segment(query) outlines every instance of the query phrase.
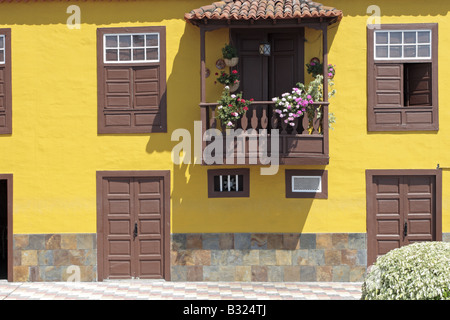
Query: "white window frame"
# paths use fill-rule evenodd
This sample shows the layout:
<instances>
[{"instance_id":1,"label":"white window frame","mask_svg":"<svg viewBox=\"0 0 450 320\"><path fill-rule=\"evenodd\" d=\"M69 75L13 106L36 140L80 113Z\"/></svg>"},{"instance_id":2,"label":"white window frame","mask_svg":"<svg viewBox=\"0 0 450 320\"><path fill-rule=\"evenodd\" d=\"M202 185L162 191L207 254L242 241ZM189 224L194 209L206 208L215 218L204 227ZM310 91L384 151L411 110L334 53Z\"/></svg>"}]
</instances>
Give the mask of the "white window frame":
<instances>
[{"instance_id":1,"label":"white window frame","mask_svg":"<svg viewBox=\"0 0 450 320\"><path fill-rule=\"evenodd\" d=\"M134 63L132 64L143 63L160 63L160 32L150 32L148 33L119 33L103 34L103 60L105 64L127 64ZM125 61L119 61L119 49L131 49L131 60ZM131 47L119 47L119 41L118 37L124 35L131 36ZM118 54L118 61L110 61L106 60L106 49L116 49ZM133 37L138 35L144 35L144 47L133 47ZM133 49L144 49L144 60L133 60ZM147 46L146 41L146 35L157 35L157 46ZM117 47L106 47L106 37L111 36L117 36ZM152 49L156 48L158 53L158 58L151 60L147 60L147 49Z\"/></svg>"},{"instance_id":2,"label":"white window frame","mask_svg":"<svg viewBox=\"0 0 450 320\"><path fill-rule=\"evenodd\" d=\"M433 34L431 29L416 29L412 30L404 29L383 29L381 30L375 30L373 38L374 44L374 49L373 54L374 60L382 60L386 61L395 60L403 60L407 61L422 60L427 60L431 61L433 54ZM402 32L402 42L399 44L390 44L390 32ZM417 57L418 51L418 45L429 45L430 49L429 57ZM404 43L404 32L416 32L416 42L413 44ZM404 57L404 46L411 46L416 45L416 57ZM417 40L418 39L417 34L419 32L430 32L429 42L425 43L418 43ZM395 46L399 46L402 48L401 53L402 57L390 57L390 45ZM388 33L388 44L376 44L377 33ZM377 46L387 46L388 50L388 57L377 57L376 54Z\"/></svg>"},{"instance_id":3,"label":"white window frame","mask_svg":"<svg viewBox=\"0 0 450 320\"><path fill-rule=\"evenodd\" d=\"M308 175L309 176L297 176L293 175L291 178L291 192L306 193L321 193L322 191L322 176L315 176L317 175L312 176ZM294 179L296 178L300 178L313 179L311 178L317 179L318 177L319 181L319 185L318 190L294 190Z\"/></svg>"},{"instance_id":4,"label":"white window frame","mask_svg":"<svg viewBox=\"0 0 450 320\"><path fill-rule=\"evenodd\" d=\"M0 35L0 39L2 39L3 47L0 47L0 52L3 51L3 61L0 60L0 64L5 64L6 62L6 39L5 35Z\"/></svg>"}]
</instances>

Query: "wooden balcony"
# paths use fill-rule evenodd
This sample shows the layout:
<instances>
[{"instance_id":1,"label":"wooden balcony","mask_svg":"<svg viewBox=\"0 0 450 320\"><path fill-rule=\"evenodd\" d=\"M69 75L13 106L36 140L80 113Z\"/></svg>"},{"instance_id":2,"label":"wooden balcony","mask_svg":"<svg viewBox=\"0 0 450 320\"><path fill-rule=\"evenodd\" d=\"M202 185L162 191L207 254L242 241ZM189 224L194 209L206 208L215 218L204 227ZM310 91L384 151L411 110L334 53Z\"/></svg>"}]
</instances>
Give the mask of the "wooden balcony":
<instances>
[{"instance_id":1,"label":"wooden balcony","mask_svg":"<svg viewBox=\"0 0 450 320\"><path fill-rule=\"evenodd\" d=\"M285 123L274 110L272 101L254 101L249 107L249 109L237 123L234 131L228 130L216 119L216 110L219 103L200 103L201 112L203 144L202 151L215 141L215 137L211 138L211 132L222 138L223 161L216 161L212 163L203 159L203 163L215 165L222 164L268 164L262 155L278 156L278 163L286 165L325 165L329 163L328 140L328 102L319 102L313 103L314 116L310 117L306 114L296 119L295 125L291 126ZM278 132L278 148L272 152L272 139L276 139ZM240 133L239 137L231 136L236 133ZM208 129L217 129L212 131Z\"/></svg>"}]
</instances>

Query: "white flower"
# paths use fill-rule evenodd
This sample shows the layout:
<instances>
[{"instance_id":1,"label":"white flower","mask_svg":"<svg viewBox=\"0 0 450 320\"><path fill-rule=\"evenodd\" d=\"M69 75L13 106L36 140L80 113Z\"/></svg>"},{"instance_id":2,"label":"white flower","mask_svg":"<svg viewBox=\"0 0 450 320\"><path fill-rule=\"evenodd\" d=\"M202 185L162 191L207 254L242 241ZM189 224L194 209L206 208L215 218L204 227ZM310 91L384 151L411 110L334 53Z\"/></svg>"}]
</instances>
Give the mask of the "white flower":
<instances>
[{"instance_id":1,"label":"white flower","mask_svg":"<svg viewBox=\"0 0 450 320\"><path fill-rule=\"evenodd\" d=\"M236 98L236 96L237 95L233 94L232 93L231 98L235 99L233 98Z\"/></svg>"},{"instance_id":2,"label":"white flower","mask_svg":"<svg viewBox=\"0 0 450 320\"><path fill-rule=\"evenodd\" d=\"M224 90L225 88L225 90L229 90L229 86L225 86Z\"/></svg>"},{"instance_id":3,"label":"white flower","mask_svg":"<svg viewBox=\"0 0 450 320\"><path fill-rule=\"evenodd\" d=\"M220 105L219 104L218 109L222 109L223 107L224 106Z\"/></svg>"},{"instance_id":4,"label":"white flower","mask_svg":"<svg viewBox=\"0 0 450 320\"><path fill-rule=\"evenodd\" d=\"M273 100L271 101L275 102L279 99L275 97L271 99Z\"/></svg>"}]
</instances>

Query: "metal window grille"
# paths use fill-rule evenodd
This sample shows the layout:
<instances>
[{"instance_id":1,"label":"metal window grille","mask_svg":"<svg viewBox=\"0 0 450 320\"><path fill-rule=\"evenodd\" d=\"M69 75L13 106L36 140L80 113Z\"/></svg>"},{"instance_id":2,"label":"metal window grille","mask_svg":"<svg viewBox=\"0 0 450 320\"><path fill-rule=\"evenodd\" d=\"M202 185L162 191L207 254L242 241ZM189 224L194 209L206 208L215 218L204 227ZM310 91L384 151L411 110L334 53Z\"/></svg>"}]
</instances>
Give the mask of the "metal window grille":
<instances>
[{"instance_id":1,"label":"metal window grille","mask_svg":"<svg viewBox=\"0 0 450 320\"><path fill-rule=\"evenodd\" d=\"M310 193L312 192L316 193L322 191L322 180L321 176L292 176L292 192L306 192Z\"/></svg>"}]
</instances>

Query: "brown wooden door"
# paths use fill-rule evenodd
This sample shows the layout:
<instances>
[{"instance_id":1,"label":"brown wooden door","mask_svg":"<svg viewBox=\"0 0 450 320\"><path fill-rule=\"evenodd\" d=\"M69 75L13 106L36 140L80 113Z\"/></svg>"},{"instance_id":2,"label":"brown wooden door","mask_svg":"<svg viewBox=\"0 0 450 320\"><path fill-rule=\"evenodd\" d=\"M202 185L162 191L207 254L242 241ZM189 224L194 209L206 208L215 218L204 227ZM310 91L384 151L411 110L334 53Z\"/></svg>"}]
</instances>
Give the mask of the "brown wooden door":
<instances>
[{"instance_id":1,"label":"brown wooden door","mask_svg":"<svg viewBox=\"0 0 450 320\"><path fill-rule=\"evenodd\" d=\"M378 256L384 255L390 250L419 241L434 241L441 237L437 229L439 224L437 210L438 205L436 179L436 175L373 175L368 178L368 211L367 223L368 245L368 265L373 264Z\"/></svg>"},{"instance_id":2,"label":"brown wooden door","mask_svg":"<svg viewBox=\"0 0 450 320\"><path fill-rule=\"evenodd\" d=\"M103 279L128 279L132 278L151 279L160 279L167 278L167 262L168 256L166 230L167 222L167 189L164 177L105 177L102 181L103 239Z\"/></svg>"},{"instance_id":3,"label":"brown wooden door","mask_svg":"<svg viewBox=\"0 0 450 320\"><path fill-rule=\"evenodd\" d=\"M264 30L252 31L235 30L232 36L233 41L236 45L240 58L238 68L241 79L241 84L238 91L243 91L244 98L248 99L252 98L258 101L266 101L285 92L291 92L293 87L299 82L303 82L304 74L303 41L304 37L302 29L293 30L277 31L276 33L270 32ZM259 45L264 42L271 44L271 56L266 56L259 54Z\"/></svg>"}]
</instances>

